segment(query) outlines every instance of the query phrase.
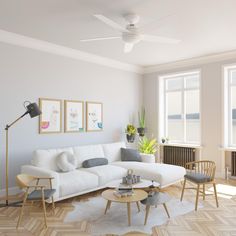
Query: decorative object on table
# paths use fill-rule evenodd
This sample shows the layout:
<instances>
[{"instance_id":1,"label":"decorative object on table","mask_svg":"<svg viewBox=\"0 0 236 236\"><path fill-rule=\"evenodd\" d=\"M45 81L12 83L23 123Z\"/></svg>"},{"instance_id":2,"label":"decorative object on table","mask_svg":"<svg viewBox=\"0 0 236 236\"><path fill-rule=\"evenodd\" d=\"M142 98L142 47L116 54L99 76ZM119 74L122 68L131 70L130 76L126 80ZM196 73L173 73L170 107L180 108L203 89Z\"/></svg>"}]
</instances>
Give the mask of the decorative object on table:
<instances>
[{"instance_id":1,"label":"decorative object on table","mask_svg":"<svg viewBox=\"0 0 236 236\"><path fill-rule=\"evenodd\" d=\"M53 196L56 191L57 190L52 188L52 179L55 177L36 177L24 174L19 174L21 175L17 175L16 180L17 183L20 188L25 190L23 203L18 220L17 225L17 229L19 227L23 213L24 207L27 200L33 202L38 201L42 202L44 217L44 223L46 228L47 228L47 224L46 209L45 201L51 199L52 203L52 208L54 215L55 213L55 209L54 200ZM45 190L45 186L39 183L40 180L49 180L49 184L50 188ZM34 189L33 191L29 192L30 189ZM36 184L32 185L33 184L36 180Z\"/></svg>"},{"instance_id":2,"label":"decorative object on table","mask_svg":"<svg viewBox=\"0 0 236 236\"><path fill-rule=\"evenodd\" d=\"M167 202L171 199L169 195L167 193L163 193L158 191L151 191L148 193L148 197L146 199L142 200L141 201L142 204L146 205L146 212L145 216L144 225L146 225L150 209L151 206L156 206L157 208L157 205L162 204L167 214L168 218L170 218L170 216L167 208L166 203Z\"/></svg>"},{"instance_id":3,"label":"decorative object on table","mask_svg":"<svg viewBox=\"0 0 236 236\"><path fill-rule=\"evenodd\" d=\"M8 193L9 188L8 181L8 158L9 160L8 153L8 132L10 127L11 127L22 118L28 114L29 114L31 118L33 118L40 115L41 113L41 112L37 104L36 103L32 103L28 101L25 101L24 104L24 106L26 110L23 115L22 115L14 121L11 123L6 125L5 129L6 133L6 157L5 155L6 161L5 160L6 168L5 172L6 182L6 197L5 195L6 206L10 205L9 204L9 197L12 199L15 200L10 196L9 195L9 191Z\"/></svg>"},{"instance_id":4,"label":"decorative object on table","mask_svg":"<svg viewBox=\"0 0 236 236\"><path fill-rule=\"evenodd\" d=\"M126 136L127 140L129 143L133 143L135 139L136 133L137 132L135 126L131 124L128 124L126 128Z\"/></svg>"},{"instance_id":5,"label":"decorative object on table","mask_svg":"<svg viewBox=\"0 0 236 236\"><path fill-rule=\"evenodd\" d=\"M168 137L162 137L161 140L162 144L167 143L168 143L169 139Z\"/></svg>"},{"instance_id":6,"label":"decorative object on table","mask_svg":"<svg viewBox=\"0 0 236 236\"><path fill-rule=\"evenodd\" d=\"M198 161L190 162L186 164L187 174L185 174L181 197L180 201L182 201L185 189L191 189L185 187L187 179L190 182L197 185L197 189L196 187L197 192L195 204L195 211L197 211L198 205L198 201L200 189L201 184L202 186L203 201L204 200L206 195L205 192L205 185L212 184L213 186L216 203L216 206L219 207L218 199L217 194L215 178L215 173L216 167L215 162L211 161L203 160L202 161ZM193 187L190 188L193 189Z\"/></svg>"},{"instance_id":7,"label":"decorative object on table","mask_svg":"<svg viewBox=\"0 0 236 236\"><path fill-rule=\"evenodd\" d=\"M103 104L99 102L86 102L86 131L102 131L103 129Z\"/></svg>"},{"instance_id":8,"label":"decorative object on table","mask_svg":"<svg viewBox=\"0 0 236 236\"><path fill-rule=\"evenodd\" d=\"M137 130L139 134L139 136L143 137L145 134L146 125L145 122L146 124L145 117L145 108L143 107L139 113L138 111L139 126L137 129Z\"/></svg>"},{"instance_id":9,"label":"decorative object on table","mask_svg":"<svg viewBox=\"0 0 236 236\"><path fill-rule=\"evenodd\" d=\"M140 138L139 142L138 147L142 160L142 162L154 163L155 161L155 155L153 155L157 152L158 146L157 140L154 137L153 139L149 139L145 136L141 138Z\"/></svg>"},{"instance_id":10,"label":"decorative object on table","mask_svg":"<svg viewBox=\"0 0 236 236\"><path fill-rule=\"evenodd\" d=\"M125 185L130 185L138 183L141 181L141 177L133 174L133 170L129 169L127 175L128 176L123 177L122 180L122 184Z\"/></svg>"},{"instance_id":11,"label":"decorative object on table","mask_svg":"<svg viewBox=\"0 0 236 236\"><path fill-rule=\"evenodd\" d=\"M139 162L143 161L141 159L140 153L137 151L139 150L127 148L121 148L121 161L132 161Z\"/></svg>"},{"instance_id":12,"label":"decorative object on table","mask_svg":"<svg viewBox=\"0 0 236 236\"><path fill-rule=\"evenodd\" d=\"M65 121L65 132L80 132L84 131L84 104L82 101L66 100L64 101Z\"/></svg>"},{"instance_id":13,"label":"decorative object on table","mask_svg":"<svg viewBox=\"0 0 236 236\"><path fill-rule=\"evenodd\" d=\"M58 133L62 132L62 100L55 99L41 98L40 97L39 102L40 108L42 112L41 116L40 114L39 125L39 130L40 134Z\"/></svg>"},{"instance_id":14,"label":"decorative object on table","mask_svg":"<svg viewBox=\"0 0 236 236\"><path fill-rule=\"evenodd\" d=\"M116 188L114 192L112 193L117 197L125 197L132 196L134 192L133 191L132 187L126 186L127 187L123 186L119 186L121 187Z\"/></svg>"}]
</instances>

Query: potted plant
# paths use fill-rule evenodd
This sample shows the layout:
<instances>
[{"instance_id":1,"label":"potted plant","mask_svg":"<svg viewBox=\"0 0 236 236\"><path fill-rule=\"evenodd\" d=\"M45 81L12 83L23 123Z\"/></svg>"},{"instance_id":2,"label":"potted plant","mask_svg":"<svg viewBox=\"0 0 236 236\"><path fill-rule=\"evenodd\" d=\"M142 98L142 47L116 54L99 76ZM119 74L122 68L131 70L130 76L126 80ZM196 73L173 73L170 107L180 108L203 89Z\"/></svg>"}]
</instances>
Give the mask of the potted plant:
<instances>
[{"instance_id":1,"label":"potted plant","mask_svg":"<svg viewBox=\"0 0 236 236\"><path fill-rule=\"evenodd\" d=\"M126 130L126 137L128 142L133 143L135 139L136 131L137 133L135 126L131 124L128 124Z\"/></svg>"},{"instance_id":2,"label":"potted plant","mask_svg":"<svg viewBox=\"0 0 236 236\"><path fill-rule=\"evenodd\" d=\"M157 152L158 146L157 140L155 138L151 139L146 138L145 136L141 138L140 139L138 146L139 151L143 162L155 163L153 162L155 162L155 155L153 155Z\"/></svg>"},{"instance_id":3,"label":"potted plant","mask_svg":"<svg viewBox=\"0 0 236 236\"><path fill-rule=\"evenodd\" d=\"M145 109L144 106L141 110L141 112L138 112L139 125L139 129L138 127L137 130L139 134L139 136L143 137L145 134Z\"/></svg>"}]
</instances>

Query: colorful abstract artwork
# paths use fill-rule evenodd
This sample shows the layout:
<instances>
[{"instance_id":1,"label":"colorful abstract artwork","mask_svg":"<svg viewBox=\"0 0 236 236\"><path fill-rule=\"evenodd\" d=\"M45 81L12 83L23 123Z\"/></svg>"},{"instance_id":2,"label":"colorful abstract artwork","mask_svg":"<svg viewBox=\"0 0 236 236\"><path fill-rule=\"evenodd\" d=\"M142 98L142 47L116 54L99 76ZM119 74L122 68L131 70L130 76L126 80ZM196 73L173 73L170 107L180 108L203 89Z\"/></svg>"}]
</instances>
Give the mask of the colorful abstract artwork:
<instances>
[{"instance_id":1,"label":"colorful abstract artwork","mask_svg":"<svg viewBox=\"0 0 236 236\"><path fill-rule=\"evenodd\" d=\"M84 131L84 103L80 101L65 100L65 132L80 132Z\"/></svg>"},{"instance_id":2,"label":"colorful abstract artwork","mask_svg":"<svg viewBox=\"0 0 236 236\"><path fill-rule=\"evenodd\" d=\"M86 105L86 117L87 115L86 124L86 130L89 131L102 131L103 129L103 104L98 102L87 102Z\"/></svg>"},{"instance_id":3,"label":"colorful abstract artwork","mask_svg":"<svg viewBox=\"0 0 236 236\"><path fill-rule=\"evenodd\" d=\"M39 101L40 109L42 112L39 119L39 131L41 134L46 133L58 133L62 131L61 126L61 122L62 106L62 102L61 100L42 98L40 98Z\"/></svg>"}]
</instances>

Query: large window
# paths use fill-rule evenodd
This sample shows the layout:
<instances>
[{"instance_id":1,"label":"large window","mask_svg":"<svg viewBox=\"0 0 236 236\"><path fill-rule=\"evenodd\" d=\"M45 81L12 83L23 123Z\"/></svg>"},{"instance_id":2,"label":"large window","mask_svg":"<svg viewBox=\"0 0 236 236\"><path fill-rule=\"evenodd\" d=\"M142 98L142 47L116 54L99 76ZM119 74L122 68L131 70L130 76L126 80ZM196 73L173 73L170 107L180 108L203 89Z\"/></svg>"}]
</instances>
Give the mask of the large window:
<instances>
[{"instance_id":1,"label":"large window","mask_svg":"<svg viewBox=\"0 0 236 236\"><path fill-rule=\"evenodd\" d=\"M226 140L226 145L229 146L236 146L236 66L232 66L228 67L225 67L225 96L226 94L225 101L225 124L225 133L227 134L225 138Z\"/></svg>"},{"instance_id":2,"label":"large window","mask_svg":"<svg viewBox=\"0 0 236 236\"><path fill-rule=\"evenodd\" d=\"M194 71L196 72L185 73L166 76L161 76L162 89L161 93L163 98L160 100L163 104L162 112L160 112L160 115L165 116L161 119L163 122L163 136L168 137L170 142L174 143L193 144L191 143L200 144L200 71Z\"/></svg>"}]
</instances>

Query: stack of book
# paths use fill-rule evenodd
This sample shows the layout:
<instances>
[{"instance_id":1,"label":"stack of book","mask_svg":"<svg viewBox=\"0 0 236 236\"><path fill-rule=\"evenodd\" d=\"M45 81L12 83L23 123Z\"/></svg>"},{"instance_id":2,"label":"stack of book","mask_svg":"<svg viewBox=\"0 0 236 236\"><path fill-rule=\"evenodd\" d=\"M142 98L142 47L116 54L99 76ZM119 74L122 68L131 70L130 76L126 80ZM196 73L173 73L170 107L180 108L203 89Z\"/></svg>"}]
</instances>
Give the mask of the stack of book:
<instances>
[{"instance_id":1,"label":"stack of book","mask_svg":"<svg viewBox=\"0 0 236 236\"><path fill-rule=\"evenodd\" d=\"M132 187L121 187L117 188L114 192L114 195L117 197L124 197L131 196L133 195L133 191Z\"/></svg>"}]
</instances>

